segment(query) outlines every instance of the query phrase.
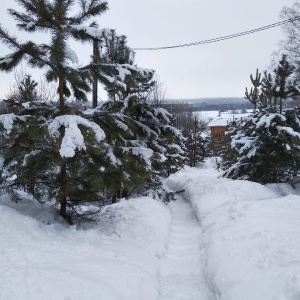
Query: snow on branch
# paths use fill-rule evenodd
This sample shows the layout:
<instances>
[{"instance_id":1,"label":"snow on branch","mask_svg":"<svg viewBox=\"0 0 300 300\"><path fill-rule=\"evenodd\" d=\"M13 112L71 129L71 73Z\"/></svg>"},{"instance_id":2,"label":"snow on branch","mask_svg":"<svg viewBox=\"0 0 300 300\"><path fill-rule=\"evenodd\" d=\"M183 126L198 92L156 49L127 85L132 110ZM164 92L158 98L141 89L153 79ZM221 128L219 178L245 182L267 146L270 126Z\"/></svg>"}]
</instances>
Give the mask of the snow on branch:
<instances>
[{"instance_id":1,"label":"snow on branch","mask_svg":"<svg viewBox=\"0 0 300 300\"><path fill-rule=\"evenodd\" d=\"M111 83L116 85L124 89L125 91L127 87L127 85L126 84L121 81L120 81L113 77L102 72L100 72L100 76L101 76Z\"/></svg>"},{"instance_id":2,"label":"snow on branch","mask_svg":"<svg viewBox=\"0 0 300 300\"><path fill-rule=\"evenodd\" d=\"M0 64L10 64L13 60L14 59L10 56L12 55L8 55L0 59Z\"/></svg>"},{"instance_id":3,"label":"snow on branch","mask_svg":"<svg viewBox=\"0 0 300 300\"><path fill-rule=\"evenodd\" d=\"M118 73L117 77L119 77L121 81L124 81L127 75L132 75L133 73L138 74L142 76L148 76L154 73L155 71L151 69L141 68L133 65L127 64L113 64L110 63L106 64L100 64L103 66L110 67L115 69L119 72Z\"/></svg>"},{"instance_id":4,"label":"snow on branch","mask_svg":"<svg viewBox=\"0 0 300 300\"><path fill-rule=\"evenodd\" d=\"M95 27L79 25L69 25L70 28L78 31L82 31L89 35L93 38L100 39L105 34L109 34L111 30L108 28L98 29L100 28Z\"/></svg>"},{"instance_id":5,"label":"snow on branch","mask_svg":"<svg viewBox=\"0 0 300 300\"><path fill-rule=\"evenodd\" d=\"M52 120L48 126L49 134L55 138L58 138L60 134L60 130L61 126L65 126L65 134L62 140L60 151L60 155L67 158L74 157L76 149L81 150L85 150L86 148L84 141L84 138L78 126L79 125L89 128L94 132L97 143L101 141L105 138L105 134L101 127L95 123L88 120L82 117L74 115L66 115L60 116Z\"/></svg>"},{"instance_id":6,"label":"snow on branch","mask_svg":"<svg viewBox=\"0 0 300 300\"><path fill-rule=\"evenodd\" d=\"M299 141L300 139L300 135L299 133L294 131L293 128L284 126L277 126L277 129L282 132L284 132L285 135L290 135L292 137L298 138Z\"/></svg>"},{"instance_id":7,"label":"snow on branch","mask_svg":"<svg viewBox=\"0 0 300 300\"><path fill-rule=\"evenodd\" d=\"M74 64L78 64L79 62L78 56L77 56L76 52L72 49L68 47L66 47L65 51L65 55L68 60L72 63Z\"/></svg>"},{"instance_id":8,"label":"snow on branch","mask_svg":"<svg viewBox=\"0 0 300 300\"><path fill-rule=\"evenodd\" d=\"M263 127L267 128L271 126L273 121L276 117L278 117L282 120L280 121L286 121L286 119L283 115L279 114L271 114L269 115L263 115L257 123L256 126L256 128Z\"/></svg>"},{"instance_id":9,"label":"snow on branch","mask_svg":"<svg viewBox=\"0 0 300 300\"><path fill-rule=\"evenodd\" d=\"M150 137L151 137L153 134L155 138L158 138L158 134L154 131L151 129L146 125L136 120L134 120L135 124L138 125L147 136Z\"/></svg>"},{"instance_id":10,"label":"snow on branch","mask_svg":"<svg viewBox=\"0 0 300 300\"><path fill-rule=\"evenodd\" d=\"M151 159L154 153L152 149L145 147L142 146L138 147L122 147L123 152L127 153L131 153L135 156L137 156L143 159L149 168L151 168Z\"/></svg>"},{"instance_id":11,"label":"snow on branch","mask_svg":"<svg viewBox=\"0 0 300 300\"><path fill-rule=\"evenodd\" d=\"M155 108L154 115L157 116L159 115L162 116L163 120L167 122L168 123L170 123L170 120L172 116L172 114L165 109L160 107L156 107L158 108Z\"/></svg>"},{"instance_id":12,"label":"snow on branch","mask_svg":"<svg viewBox=\"0 0 300 300\"><path fill-rule=\"evenodd\" d=\"M128 69L141 75L144 76L150 75L154 73L155 71L153 69L141 68L133 65L127 64L122 64L123 67Z\"/></svg>"},{"instance_id":13,"label":"snow on branch","mask_svg":"<svg viewBox=\"0 0 300 300\"><path fill-rule=\"evenodd\" d=\"M109 159L112 164L112 165L117 166L121 166L122 164L122 162L115 156L112 146L108 144L105 144L106 151L106 155Z\"/></svg>"},{"instance_id":14,"label":"snow on branch","mask_svg":"<svg viewBox=\"0 0 300 300\"><path fill-rule=\"evenodd\" d=\"M0 124L1 122L3 126L5 131L6 131L6 134L10 134L11 130L12 131L14 123L17 120L26 121L26 117L25 116L21 117L17 116L14 114L3 114L1 115L0 116Z\"/></svg>"}]
</instances>

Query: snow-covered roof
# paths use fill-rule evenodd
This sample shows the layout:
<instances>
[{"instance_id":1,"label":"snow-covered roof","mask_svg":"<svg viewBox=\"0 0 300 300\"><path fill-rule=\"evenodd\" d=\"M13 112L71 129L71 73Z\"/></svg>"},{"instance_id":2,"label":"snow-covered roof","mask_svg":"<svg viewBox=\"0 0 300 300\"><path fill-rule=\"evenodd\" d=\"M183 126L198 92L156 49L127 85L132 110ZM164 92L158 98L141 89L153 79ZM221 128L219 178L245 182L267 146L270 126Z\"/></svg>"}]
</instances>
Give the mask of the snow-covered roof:
<instances>
[{"instance_id":1,"label":"snow-covered roof","mask_svg":"<svg viewBox=\"0 0 300 300\"><path fill-rule=\"evenodd\" d=\"M250 115L248 114L250 113L238 114L231 114L225 113L220 116L216 117L206 125L209 127L215 127L219 126L223 127L227 126L229 122L236 120L242 119Z\"/></svg>"}]
</instances>

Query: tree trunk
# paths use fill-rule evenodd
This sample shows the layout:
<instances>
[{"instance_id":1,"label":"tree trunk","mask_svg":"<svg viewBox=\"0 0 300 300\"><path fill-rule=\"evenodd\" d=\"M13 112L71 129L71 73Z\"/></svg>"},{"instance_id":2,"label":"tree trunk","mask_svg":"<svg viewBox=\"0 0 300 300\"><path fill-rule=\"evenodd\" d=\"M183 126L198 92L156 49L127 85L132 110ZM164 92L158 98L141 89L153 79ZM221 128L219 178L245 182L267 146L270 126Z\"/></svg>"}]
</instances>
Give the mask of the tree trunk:
<instances>
[{"instance_id":1,"label":"tree trunk","mask_svg":"<svg viewBox=\"0 0 300 300\"><path fill-rule=\"evenodd\" d=\"M98 79L96 73L94 72L93 76L93 80L92 97L92 104L93 108L95 108L99 105L97 104L98 92ZM100 59L99 45L99 41L98 39L94 39L93 42L93 63L95 64L99 63Z\"/></svg>"},{"instance_id":2,"label":"tree trunk","mask_svg":"<svg viewBox=\"0 0 300 300\"><path fill-rule=\"evenodd\" d=\"M67 214L67 200L66 191L67 171L66 163L63 159L60 166L60 172L61 180L60 185L61 183L60 190L60 200L59 198L60 204L60 214L64 219L69 221L70 223L70 220ZM61 75L61 77L59 77L59 97L60 111L60 115L64 115L65 114L64 95L64 79ZM61 125L60 130L61 138L63 138L65 133L65 127Z\"/></svg>"},{"instance_id":3,"label":"tree trunk","mask_svg":"<svg viewBox=\"0 0 300 300\"><path fill-rule=\"evenodd\" d=\"M60 168L61 170L61 185L60 204L60 215L66 220L70 221L68 216L67 213L67 202L66 191L65 191L67 175L66 168L66 163L64 160L61 164Z\"/></svg>"},{"instance_id":4,"label":"tree trunk","mask_svg":"<svg viewBox=\"0 0 300 300\"><path fill-rule=\"evenodd\" d=\"M128 192L127 188L124 188L122 192L122 198L127 198L128 196Z\"/></svg>"},{"instance_id":5,"label":"tree trunk","mask_svg":"<svg viewBox=\"0 0 300 300\"><path fill-rule=\"evenodd\" d=\"M64 79L61 75L59 78L59 99L60 111L60 115L64 115L65 114L64 97Z\"/></svg>"}]
</instances>

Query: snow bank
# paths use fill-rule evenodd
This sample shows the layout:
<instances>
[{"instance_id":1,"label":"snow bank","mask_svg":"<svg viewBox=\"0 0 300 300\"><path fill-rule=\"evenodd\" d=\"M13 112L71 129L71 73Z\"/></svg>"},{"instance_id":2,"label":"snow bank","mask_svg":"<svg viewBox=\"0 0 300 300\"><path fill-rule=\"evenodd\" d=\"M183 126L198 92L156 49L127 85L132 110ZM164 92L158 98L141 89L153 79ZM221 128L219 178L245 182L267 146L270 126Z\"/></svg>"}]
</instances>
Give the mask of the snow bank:
<instances>
[{"instance_id":1,"label":"snow bank","mask_svg":"<svg viewBox=\"0 0 300 300\"><path fill-rule=\"evenodd\" d=\"M2 197L0 205L0 299L11 300L52 300L56 299L67 300L142 300L152 300L157 298L158 288L157 278L159 258L165 251L170 224L170 212L164 205L150 198L139 198L106 207L100 214L97 222L85 229L78 230L74 227L67 227L59 223L48 225L30 216L34 210L37 215L41 214L43 208L39 205L27 210L22 207L21 211L23 215L15 209L4 204L9 202Z\"/></svg>"},{"instance_id":2,"label":"snow bank","mask_svg":"<svg viewBox=\"0 0 300 300\"><path fill-rule=\"evenodd\" d=\"M184 189L183 196L190 200L200 221L204 231L204 262L207 279L212 290L215 294L216 299L229 300L285 300L300 299L300 197L296 195L289 195L279 198L274 185L270 187L251 182L217 178L218 173L211 169L200 170L188 168L170 177L166 182L169 186L178 191ZM285 189L276 188L281 192Z\"/></svg>"}]
</instances>

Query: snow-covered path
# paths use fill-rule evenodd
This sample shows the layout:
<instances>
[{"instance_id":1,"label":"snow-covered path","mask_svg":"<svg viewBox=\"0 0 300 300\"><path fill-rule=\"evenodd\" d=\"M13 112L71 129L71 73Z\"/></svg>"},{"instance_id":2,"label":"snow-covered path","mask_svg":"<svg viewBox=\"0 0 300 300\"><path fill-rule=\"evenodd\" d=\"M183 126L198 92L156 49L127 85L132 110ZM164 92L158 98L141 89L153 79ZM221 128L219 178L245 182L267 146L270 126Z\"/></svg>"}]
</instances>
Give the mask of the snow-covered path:
<instances>
[{"instance_id":1,"label":"snow-covered path","mask_svg":"<svg viewBox=\"0 0 300 300\"><path fill-rule=\"evenodd\" d=\"M170 203L172 215L172 221L168 245L166 253L162 260L160 271L160 279L159 300L206 300L213 299L210 294L203 272L201 254L202 230L190 204L180 197L174 202Z\"/></svg>"}]
</instances>

